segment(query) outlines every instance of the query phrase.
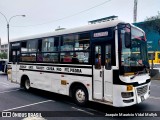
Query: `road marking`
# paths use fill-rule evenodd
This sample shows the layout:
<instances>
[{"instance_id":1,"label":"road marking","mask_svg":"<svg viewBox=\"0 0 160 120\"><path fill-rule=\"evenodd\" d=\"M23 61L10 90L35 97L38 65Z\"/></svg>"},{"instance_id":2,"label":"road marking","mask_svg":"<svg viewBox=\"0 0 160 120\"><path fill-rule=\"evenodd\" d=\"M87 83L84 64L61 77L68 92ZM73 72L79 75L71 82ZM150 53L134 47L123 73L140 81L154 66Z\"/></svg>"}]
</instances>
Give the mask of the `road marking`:
<instances>
[{"instance_id":1,"label":"road marking","mask_svg":"<svg viewBox=\"0 0 160 120\"><path fill-rule=\"evenodd\" d=\"M93 115L95 114L90 112L89 112L82 109L76 108L77 107L72 107L72 109L74 109L88 114Z\"/></svg>"},{"instance_id":2,"label":"road marking","mask_svg":"<svg viewBox=\"0 0 160 120\"><path fill-rule=\"evenodd\" d=\"M31 106L44 103L51 102L51 101L54 102L56 101L50 100L45 100L47 101L43 101L39 102L26 105L17 107L4 110L2 111L9 111L22 108Z\"/></svg>"},{"instance_id":3,"label":"road marking","mask_svg":"<svg viewBox=\"0 0 160 120\"><path fill-rule=\"evenodd\" d=\"M14 89L16 90L5 91L1 91L0 94L7 93L20 90L21 89Z\"/></svg>"},{"instance_id":4,"label":"road marking","mask_svg":"<svg viewBox=\"0 0 160 120\"><path fill-rule=\"evenodd\" d=\"M149 98L153 99L157 99L160 100L160 97L150 96Z\"/></svg>"}]
</instances>

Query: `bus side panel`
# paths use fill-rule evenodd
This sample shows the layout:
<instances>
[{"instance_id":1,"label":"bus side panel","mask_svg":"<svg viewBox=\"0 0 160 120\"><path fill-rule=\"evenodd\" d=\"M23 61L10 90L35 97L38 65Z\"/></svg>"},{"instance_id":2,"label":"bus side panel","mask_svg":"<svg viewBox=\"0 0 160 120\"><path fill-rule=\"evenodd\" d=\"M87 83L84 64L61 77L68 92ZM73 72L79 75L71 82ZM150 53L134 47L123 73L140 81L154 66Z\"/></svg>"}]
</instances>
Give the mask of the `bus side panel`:
<instances>
[{"instance_id":1,"label":"bus side panel","mask_svg":"<svg viewBox=\"0 0 160 120\"><path fill-rule=\"evenodd\" d=\"M23 75L27 75L30 81L30 83L31 87L40 89L48 91L51 91L51 81L52 79L48 77L51 76L52 78L51 74L49 75L46 74L48 73L33 71L21 70L21 72L20 73L22 78ZM21 78L18 80L20 80L19 83L21 80Z\"/></svg>"},{"instance_id":2,"label":"bus side panel","mask_svg":"<svg viewBox=\"0 0 160 120\"><path fill-rule=\"evenodd\" d=\"M71 84L76 82L81 83L85 86L89 93L89 100L93 99L92 98L92 77L87 77L79 75L74 75L60 74L52 73L32 71L22 70L19 73L21 77L20 77L18 82L20 83L21 79L21 78L23 75L27 75L30 81L31 85L31 87L40 89L57 93L65 95L69 95L69 91ZM92 71L90 70L89 70L90 72Z\"/></svg>"},{"instance_id":3,"label":"bus side panel","mask_svg":"<svg viewBox=\"0 0 160 120\"><path fill-rule=\"evenodd\" d=\"M62 77L60 81L65 80L67 83L67 85L62 85L64 84L60 83L60 89L64 88L66 86L67 91L66 92L67 95L69 95L69 90L72 84L75 83L81 83L85 86L88 91L89 95L92 95L92 90L91 92L92 84L92 77L78 76L69 75L65 75L65 77ZM88 97L91 98L91 97L92 96Z\"/></svg>"},{"instance_id":4,"label":"bus side panel","mask_svg":"<svg viewBox=\"0 0 160 120\"><path fill-rule=\"evenodd\" d=\"M18 81L20 76L19 65L15 64L12 64L12 69L10 70L12 70L11 74L12 72L11 77L11 81L17 83L19 83L19 81Z\"/></svg>"}]
</instances>

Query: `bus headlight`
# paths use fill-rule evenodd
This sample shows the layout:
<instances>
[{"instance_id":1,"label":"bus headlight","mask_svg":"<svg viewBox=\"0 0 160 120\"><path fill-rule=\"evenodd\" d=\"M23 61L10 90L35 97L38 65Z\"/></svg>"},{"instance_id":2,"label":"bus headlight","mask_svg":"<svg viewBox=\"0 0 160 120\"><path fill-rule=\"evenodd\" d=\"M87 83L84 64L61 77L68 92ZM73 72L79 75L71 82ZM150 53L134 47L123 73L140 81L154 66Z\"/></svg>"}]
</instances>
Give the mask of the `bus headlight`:
<instances>
[{"instance_id":1,"label":"bus headlight","mask_svg":"<svg viewBox=\"0 0 160 120\"><path fill-rule=\"evenodd\" d=\"M127 91L132 91L133 90L133 86L131 85L127 85Z\"/></svg>"}]
</instances>

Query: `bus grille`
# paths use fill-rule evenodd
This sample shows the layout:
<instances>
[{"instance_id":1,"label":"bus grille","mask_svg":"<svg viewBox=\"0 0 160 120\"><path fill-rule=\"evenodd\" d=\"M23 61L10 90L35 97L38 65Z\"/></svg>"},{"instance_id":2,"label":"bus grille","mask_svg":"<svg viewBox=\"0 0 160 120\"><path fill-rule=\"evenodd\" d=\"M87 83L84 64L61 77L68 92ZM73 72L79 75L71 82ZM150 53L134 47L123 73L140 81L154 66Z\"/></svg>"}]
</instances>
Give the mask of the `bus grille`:
<instances>
[{"instance_id":1,"label":"bus grille","mask_svg":"<svg viewBox=\"0 0 160 120\"><path fill-rule=\"evenodd\" d=\"M138 97L139 96L141 96L145 94L146 92L147 94L148 85L145 85L145 86L137 88Z\"/></svg>"}]
</instances>

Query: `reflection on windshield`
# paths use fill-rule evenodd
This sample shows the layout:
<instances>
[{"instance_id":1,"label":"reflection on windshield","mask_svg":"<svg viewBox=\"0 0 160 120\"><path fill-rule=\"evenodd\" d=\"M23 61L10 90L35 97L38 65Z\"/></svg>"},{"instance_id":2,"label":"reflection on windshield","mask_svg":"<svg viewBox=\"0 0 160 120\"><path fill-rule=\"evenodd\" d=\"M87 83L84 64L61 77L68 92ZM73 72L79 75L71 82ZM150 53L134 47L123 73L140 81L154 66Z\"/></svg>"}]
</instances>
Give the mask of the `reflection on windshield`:
<instances>
[{"instance_id":1,"label":"reflection on windshield","mask_svg":"<svg viewBox=\"0 0 160 120\"><path fill-rule=\"evenodd\" d=\"M145 45L146 47L146 43L143 41L137 40L133 40L132 43L132 48L125 48L124 44L122 47L122 57L121 55L122 59L122 65L127 66L140 66L144 64L146 62L147 62L146 50Z\"/></svg>"},{"instance_id":2,"label":"reflection on windshield","mask_svg":"<svg viewBox=\"0 0 160 120\"><path fill-rule=\"evenodd\" d=\"M139 68L143 68L143 69L140 70L143 70L144 68L145 65L146 66L150 65L148 63L147 48L147 44L145 40L144 34L140 30L133 28L131 28L131 35L132 43L131 48L126 48L125 45L125 41L124 30L121 30L121 33L120 38L122 43L121 60L121 67L123 67L123 71L126 72L131 72L138 71ZM138 70L133 70L136 69Z\"/></svg>"}]
</instances>

